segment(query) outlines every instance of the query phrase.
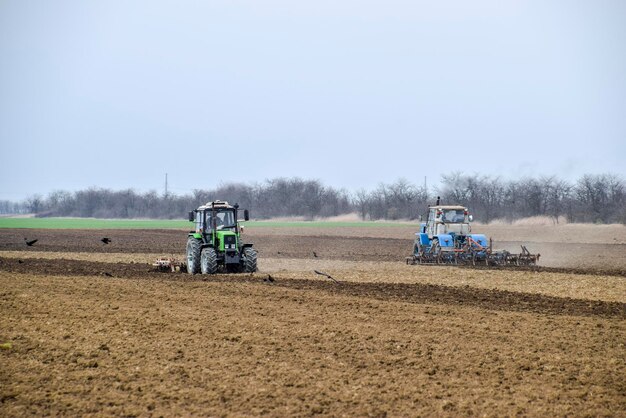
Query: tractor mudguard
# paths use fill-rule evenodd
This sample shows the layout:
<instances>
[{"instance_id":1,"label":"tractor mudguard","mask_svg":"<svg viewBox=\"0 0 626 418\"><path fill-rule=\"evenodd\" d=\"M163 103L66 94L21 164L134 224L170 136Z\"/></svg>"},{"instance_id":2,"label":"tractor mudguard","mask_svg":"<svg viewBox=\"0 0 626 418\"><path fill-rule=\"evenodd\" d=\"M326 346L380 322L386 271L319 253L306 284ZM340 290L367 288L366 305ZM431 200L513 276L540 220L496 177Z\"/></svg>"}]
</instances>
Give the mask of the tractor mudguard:
<instances>
[{"instance_id":1,"label":"tractor mudguard","mask_svg":"<svg viewBox=\"0 0 626 418\"><path fill-rule=\"evenodd\" d=\"M197 239L202 239L202 234L200 233L192 233L194 234L189 234L192 236Z\"/></svg>"},{"instance_id":2,"label":"tractor mudguard","mask_svg":"<svg viewBox=\"0 0 626 418\"><path fill-rule=\"evenodd\" d=\"M444 247L454 247L454 240L451 234L440 234L435 236L437 238L439 242L439 246L443 248Z\"/></svg>"},{"instance_id":3,"label":"tractor mudguard","mask_svg":"<svg viewBox=\"0 0 626 418\"><path fill-rule=\"evenodd\" d=\"M469 236L481 246L485 248L489 246L489 241L485 235L483 234L470 234Z\"/></svg>"},{"instance_id":4,"label":"tractor mudguard","mask_svg":"<svg viewBox=\"0 0 626 418\"><path fill-rule=\"evenodd\" d=\"M427 233L416 233L416 241L420 244L418 245L429 247L431 246L431 243Z\"/></svg>"}]
</instances>

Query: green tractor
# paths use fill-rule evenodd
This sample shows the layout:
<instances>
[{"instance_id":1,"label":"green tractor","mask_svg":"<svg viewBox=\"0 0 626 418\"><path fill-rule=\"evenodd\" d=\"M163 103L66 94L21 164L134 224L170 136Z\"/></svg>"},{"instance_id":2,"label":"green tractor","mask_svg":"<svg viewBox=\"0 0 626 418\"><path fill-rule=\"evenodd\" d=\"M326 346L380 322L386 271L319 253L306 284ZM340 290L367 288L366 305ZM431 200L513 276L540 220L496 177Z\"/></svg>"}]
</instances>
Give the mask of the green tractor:
<instances>
[{"instance_id":1,"label":"green tractor","mask_svg":"<svg viewBox=\"0 0 626 418\"><path fill-rule=\"evenodd\" d=\"M195 231L189 232L186 250L187 258L187 271L191 274L215 274L220 270L228 272L255 272L257 268L257 253L251 243L243 244L241 237L243 227L239 225L238 220L239 205L230 206L227 202L218 200L201 206L196 210L189 212L189 221L195 223ZM249 213L247 208L244 212L244 220L249 220Z\"/></svg>"}]
</instances>

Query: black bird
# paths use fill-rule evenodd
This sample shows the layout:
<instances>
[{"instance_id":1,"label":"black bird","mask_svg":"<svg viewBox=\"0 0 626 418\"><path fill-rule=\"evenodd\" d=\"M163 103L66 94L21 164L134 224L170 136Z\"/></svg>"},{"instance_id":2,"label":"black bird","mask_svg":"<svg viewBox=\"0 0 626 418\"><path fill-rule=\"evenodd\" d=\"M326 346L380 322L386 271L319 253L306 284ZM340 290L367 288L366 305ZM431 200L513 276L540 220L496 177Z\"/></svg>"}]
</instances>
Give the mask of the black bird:
<instances>
[{"instance_id":1,"label":"black bird","mask_svg":"<svg viewBox=\"0 0 626 418\"><path fill-rule=\"evenodd\" d=\"M39 240L37 239L36 239L28 241L26 237L25 239L24 237L26 245L28 246L32 246Z\"/></svg>"},{"instance_id":2,"label":"black bird","mask_svg":"<svg viewBox=\"0 0 626 418\"><path fill-rule=\"evenodd\" d=\"M20 264L24 263L24 261L20 259L18 259L18 263Z\"/></svg>"},{"instance_id":3,"label":"black bird","mask_svg":"<svg viewBox=\"0 0 626 418\"><path fill-rule=\"evenodd\" d=\"M269 282L273 283L275 281L273 277L272 276L268 274L268 277L263 279L264 282Z\"/></svg>"},{"instance_id":4,"label":"black bird","mask_svg":"<svg viewBox=\"0 0 626 418\"><path fill-rule=\"evenodd\" d=\"M332 280L337 283L338 283L338 281L328 274L320 271L314 270L315 273L319 275L322 275Z\"/></svg>"},{"instance_id":5,"label":"black bird","mask_svg":"<svg viewBox=\"0 0 626 418\"><path fill-rule=\"evenodd\" d=\"M109 238L105 237L100 240L105 244L109 244L112 240Z\"/></svg>"},{"instance_id":6,"label":"black bird","mask_svg":"<svg viewBox=\"0 0 626 418\"><path fill-rule=\"evenodd\" d=\"M111 273L105 272L104 271L104 275L108 277L114 277Z\"/></svg>"},{"instance_id":7,"label":"black bird","mask_svg":"<svg viewBox=\"0 0 626 418\"><path fill-rule=\"evenodd\" d=\"M313 250L313 255L316 259L318 257L317 253L314 251Z\"/></svg>"}]
</instances>

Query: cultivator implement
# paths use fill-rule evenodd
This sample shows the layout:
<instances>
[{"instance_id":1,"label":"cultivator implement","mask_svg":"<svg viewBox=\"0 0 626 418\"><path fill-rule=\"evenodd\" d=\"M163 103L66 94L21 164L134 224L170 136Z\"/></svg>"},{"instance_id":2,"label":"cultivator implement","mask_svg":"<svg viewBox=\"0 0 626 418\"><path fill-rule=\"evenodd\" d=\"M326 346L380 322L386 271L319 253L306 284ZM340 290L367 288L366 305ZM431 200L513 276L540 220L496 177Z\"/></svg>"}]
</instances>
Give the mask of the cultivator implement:
<instances>
[{"instance_id":1,"label":"cultivator implement","mask_svg":"<svg viewBox=\"0 0 626 418\"><path fill-rule=\"evenodd\" d=\"M180 261L175 258L169 257L171 258L161 257L156 260L153 264L158 271L168 271L175 272L179 271L182 272L186 272L187 266L185 262Z\"/></svg>"},{"instance_id":2,"label":"cultivator implement","mask_svg":"<svg viewBox=\"0 0 626 418\"><path fill-rule=\"evenodd\" d=\"M418 253L406 259L407 264L454 265L465 265L506 266L535 266L541 254L530 254L526 248L522 246L522 253L512 253L505 250L493 251L489 250L483 251L468 251L460 249L452 250L445 250L438 252L424 252Z\"/></svg>"},{"instance_id":3,"label":"cultivator implement","mask_svg":"<svg viewBox=\"0 0 626 418\"><path fill-rule=\"evenodd\" d=\"M512 254L505 251L507 254L506 260L506 264L511 265L525 266L529 266L536 265L538 260L539 260L540 254L531 254L524 245L521 245L522 252L518 254Z\"/></svg>"},{"instance_id":4,"label":"cultivator implement","mask_svg":"<svg viewBox=\"0 0 626 418\"><path fill-rule=\"evenodd\" d=\"M531 254L526 247L522 244L520 253L514 253L504 250L493 250L491 240L488 246L484 246L470 238L468 244L462 246L458 248L452 247L442 247L437 244L430 247L420 246L416 246L416 250L412 257L406 259L407 264L454 265L463 265L504 266L535 266L540 257L540 254Z\"/></svg>"}]
</instances>

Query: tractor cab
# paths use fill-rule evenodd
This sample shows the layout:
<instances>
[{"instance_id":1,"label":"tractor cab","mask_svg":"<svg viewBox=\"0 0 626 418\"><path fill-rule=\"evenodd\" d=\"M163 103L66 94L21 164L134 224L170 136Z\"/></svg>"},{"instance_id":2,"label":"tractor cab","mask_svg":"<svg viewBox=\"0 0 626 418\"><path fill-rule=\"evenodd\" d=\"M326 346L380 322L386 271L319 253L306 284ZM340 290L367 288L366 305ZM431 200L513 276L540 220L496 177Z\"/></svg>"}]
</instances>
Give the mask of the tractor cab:
<instances>
[{"instance_id":1,"label":"tractor cab","mask_svg":"<svg viewBox=\"0 0 626 418\"><path fill-rule=\"evenodd\" d=\"M195 223L195 232L200 234L205 233L209 233L216 231L228 230L237 233L239 227L237 217L238 206L231 206L226 202L216 201L200 207L196 210L189 213L189 220ZM248 213L246 209L244 216Z\"/></svg>"},{"instance_id":2,"label":"tractor cab","mask_svg":"<svg viewBox=\"0 0 626 418\"><path fill-rule=\"evenodd\" d=\"M427 234L429 238L442 234L448 234L452 233L458 235L467 235L471 233L470 222L472 218L467 209L462 206L446 206L438 205L428 207L428 213L426 222L422 224L422 232Z\"/></svg>"}]
</instances>

